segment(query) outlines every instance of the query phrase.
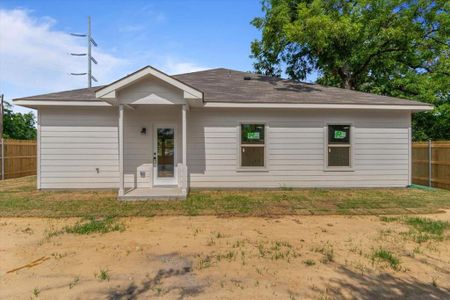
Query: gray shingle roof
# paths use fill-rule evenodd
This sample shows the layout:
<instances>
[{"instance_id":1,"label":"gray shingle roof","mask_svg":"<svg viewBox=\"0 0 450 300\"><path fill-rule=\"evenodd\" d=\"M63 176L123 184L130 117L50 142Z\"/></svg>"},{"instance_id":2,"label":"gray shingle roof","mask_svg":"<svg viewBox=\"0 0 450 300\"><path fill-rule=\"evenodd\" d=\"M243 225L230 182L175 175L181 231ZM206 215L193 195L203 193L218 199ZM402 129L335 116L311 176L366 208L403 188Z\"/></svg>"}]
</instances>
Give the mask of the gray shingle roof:
<instances>
[{"instance_id":1,"label":"gray shingle roof","mask_svg":"<svg viewBox=\"0 0 450 300\"><path fill-rule=\"evenodd\" d=\"M95 91L104 86L97 86L95 87L78 89L51 93L14 99L15 100L60 100L71 101L91 101L100 100L95 97Z\"/></svg>"},{"instance_id":2,"label":"gray shingle roof","mask_svg":"<svg viewBox=\"0 0 450 300\"><path fill-rule=\"evenodd\" d=\"M316 84L303 83L267 76L221 68L172 76L204 92L204 101L209 102L255 103L288 103L311 104L354 104L395 105L427 105L427 104L415 101L366 93L339 88L327 87ZM251 80L244 80L245 77Z\"/></svg>"},{"instance_id":3,"label":"gray shingle roof","mask_svg":"<svg viewBox=\"0 0 450 300\"><path fill-rule=\"evenodd\" d=\"M331 87L327 87L316 84L303 83L267 76L221 68L176 75L173 77L203 92L205 102L255 103L334 104L359 104L382 105L404 105L427 106L429 104L404 99L384 96ZM55 100L78 101L90 101L97 100L94 92L103 86L87 88L20 98L15 100Z\"/></svg>"}]
</instances>

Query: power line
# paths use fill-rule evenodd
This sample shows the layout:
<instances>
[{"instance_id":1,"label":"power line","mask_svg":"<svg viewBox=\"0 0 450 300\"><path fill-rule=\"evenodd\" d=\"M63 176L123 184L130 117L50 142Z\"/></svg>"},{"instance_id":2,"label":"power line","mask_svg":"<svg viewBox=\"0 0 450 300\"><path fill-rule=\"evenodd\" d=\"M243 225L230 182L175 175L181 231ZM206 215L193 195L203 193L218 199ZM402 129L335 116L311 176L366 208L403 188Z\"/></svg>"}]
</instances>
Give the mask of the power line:
<instances>
[{"instance_id":1,"label":"power line","mask_svg":"<svg viewBox=\"0 0 450 300\"><path fill-rule=\"evenodd\" d=\"M91 19L89 15L88 20L88 27L87 34L71 33L72 36L78 37L82 37L87 38L87 53L70 53L70 55L79 57L83 56L87 56L88 68L87 72L77 73L70 73L71 75L78 76L82 76L87 75L88 85L88 87L92 87L92 81L98 82L96 78L92 75L92 63L97 64L98 64L97 60L92 56L92 52L91 50L92 46L97 47L98 45L92 37L91 34Z\"/></svg>"}]
</instances>

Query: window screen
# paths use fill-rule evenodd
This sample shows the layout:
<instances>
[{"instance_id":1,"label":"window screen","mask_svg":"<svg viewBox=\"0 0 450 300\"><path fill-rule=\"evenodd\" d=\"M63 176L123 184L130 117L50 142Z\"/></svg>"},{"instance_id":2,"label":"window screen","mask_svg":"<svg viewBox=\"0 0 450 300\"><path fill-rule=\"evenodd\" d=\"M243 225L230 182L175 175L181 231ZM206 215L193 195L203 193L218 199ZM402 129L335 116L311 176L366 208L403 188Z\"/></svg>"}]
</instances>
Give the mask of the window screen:
<instances>
[{"instance_id":1,"label":"window screen","mask_svg":"<svg viewBox=\"0 0 450 300\"><path fill-rule=\"evenodd\" d=\"M240 148L241 156L241 167L265 167L265 124L241 124L241 144Z\"/></svg>"},{"instance_id":2,"label":"window screen","mask_svg":"<svg viewBox=\"0 0 450 300\"><path fill-rule=\"evenodd\" d=\"M327 148L328 162L328 167L351 167L351 150L350 125L328 125L328 144Z\"/></svg>"},{"instance_id":3,"label":"window screen","mask_svg":"<svg viewBox=\"0 0 450 300\"><path fill-rule=\"evenodd\" d=\"M329 147L328 152L328 166L350 166L350 148L348 147Z\"/></svg>"}]
</instances>

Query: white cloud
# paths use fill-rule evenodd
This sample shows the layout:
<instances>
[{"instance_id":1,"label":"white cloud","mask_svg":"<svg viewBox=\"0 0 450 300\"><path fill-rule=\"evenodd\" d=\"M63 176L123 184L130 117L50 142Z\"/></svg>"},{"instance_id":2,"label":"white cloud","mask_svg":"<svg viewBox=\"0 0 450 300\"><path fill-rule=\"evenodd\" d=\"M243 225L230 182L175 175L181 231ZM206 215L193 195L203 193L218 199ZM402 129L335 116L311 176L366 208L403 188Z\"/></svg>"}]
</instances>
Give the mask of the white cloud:
<instances>
[{"instance_id":1,"label":"white cloud","mask_svg":"<svg viewBox=\"0 0 450 300\"><path fill-rule=\"evenodd\" d=\"M195 63L182 61L178 59L176 59L172 57L166 57L164 61L161 65L162 71L172 75L193 72L208 69L208 67L202 66Z\"/></svg>"},{"instance_id":2,"label":"white cloud","mask_svg":"<svg viewBox=\"0 0 450 300\"><path fill-rule=\"evenodd\" d=\"M70 76L70 72L86 72L86 57L80 57L70 56L69 53L86 53L85 39L74 37L65 32L54 30L53 27L56 21L48 17L38 18L32 17L30 11L19 9L13 10L0 10L0 87L6 95L7 99L46 92L85 87L87 80L85 76ZM93 65L93 75L102 82L108 82L117 78L117 72L127 61L108 53L100 48L93 48L93 54L100 65Z\"/></svg>"},{"instance_id":3,"label":"white cloud","mask_svg":"<svg viewBox=\"0 0 450 300\"><path fill-rule=\"evenodd\" d=\"M59 31L54 28L57 20L47 17L34 17L30 10L18 9L8 10L0 9L0 93L4 93L6 100L21 97L86 87L88 82L85 76L71 76L70 73L86 72L86 57L77 57L68 55L72 53L86 53L85 39L74 37L67 32ZM163 54L139 48L140 44L130 48L135 50L126 52L126 57L117 57L112 50L108 51L101 48L93 48L93 55L100 65L93 65L93 75L101 82L97 84L107 84L141 67L150 64L169 74L177 74L203 70L208 68L194 62L183 59L172 53ZM131 23L125 30L132 31L146 30L145 28ZM165 21L165 16L161 14L156 18L160 21ZM19 111L29 111L26 109L15 107Z\"/></svg>"}]
</instances>

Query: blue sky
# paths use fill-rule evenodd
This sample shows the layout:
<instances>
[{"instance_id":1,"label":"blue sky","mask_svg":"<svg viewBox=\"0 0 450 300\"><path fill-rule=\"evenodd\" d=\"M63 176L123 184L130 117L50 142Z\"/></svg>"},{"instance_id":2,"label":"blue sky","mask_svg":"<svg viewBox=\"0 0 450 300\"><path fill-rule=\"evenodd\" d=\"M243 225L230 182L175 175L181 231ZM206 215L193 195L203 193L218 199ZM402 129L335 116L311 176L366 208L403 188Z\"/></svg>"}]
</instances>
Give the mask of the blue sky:
<instances>
[{"instance_id":1,"label":"blue sky","mask_svg":"<svg viewBox=\"0 0 450 300\"><path fill-rule=\"evenodd\" d=\"M88 14L92 17L92 33L99 46L94 51L94 57L99 61L99 65L94 67L93 72L101 84L108 83L149 64L170 74L174 74L216 67L224 67L245 71L253 70L250 57L250 42L261 35L250 23L253 18L262 15L260 0L208 1L204 0L140 1L136 0L120 1L103 0L93 1L80 0L66 1L23 1L1 0L0 7L0 89L7 99L56 91L86 87L86 78L69 76L69 72L86 72L85 58L73 57L67 53L85 51L85 41L67 34L71 32L85 33Z\"/></svg>"}]
</instances>

